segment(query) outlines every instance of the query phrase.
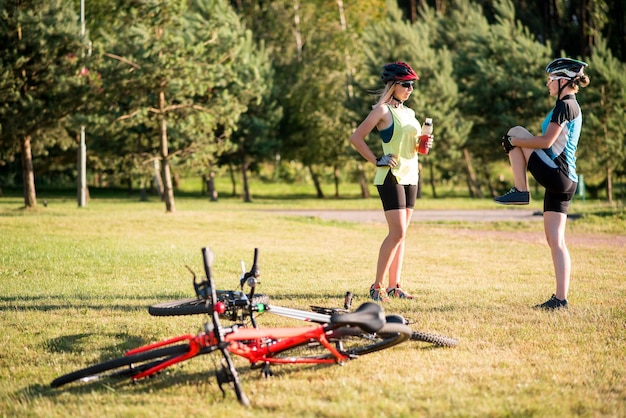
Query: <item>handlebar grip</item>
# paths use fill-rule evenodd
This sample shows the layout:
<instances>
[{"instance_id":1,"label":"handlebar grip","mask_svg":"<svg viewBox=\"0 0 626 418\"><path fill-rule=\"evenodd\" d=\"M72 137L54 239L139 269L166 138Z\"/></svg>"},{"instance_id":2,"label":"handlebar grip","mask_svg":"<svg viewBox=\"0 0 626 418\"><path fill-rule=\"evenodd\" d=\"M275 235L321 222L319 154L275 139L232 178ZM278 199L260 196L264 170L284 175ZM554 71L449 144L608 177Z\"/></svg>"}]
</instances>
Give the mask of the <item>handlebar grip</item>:
<instances>
[{"instance_id":1,"label":"handlebar grip","mask_svg":"<svg viewBox=\"0 0 626 418\"><path fill-rule=\"evenodd\" d=\"M207 247L203 247L202 249L203 261L205 271L207 279L212 288L211 266L213 259L213 255L212 251L208 248Z\"/></svg>"},{"instance_id":2,"label":"handlebar grip","mask_svg":"<svg viewBox=\"0 0 626 418\"><path fill-rule=\"evenodd\" d=\"M251 271L254 272L257 268L257 264L259 252L259 248L255 248L254 250L254 254L253 263Z\"/></svg>"}]
</instances>

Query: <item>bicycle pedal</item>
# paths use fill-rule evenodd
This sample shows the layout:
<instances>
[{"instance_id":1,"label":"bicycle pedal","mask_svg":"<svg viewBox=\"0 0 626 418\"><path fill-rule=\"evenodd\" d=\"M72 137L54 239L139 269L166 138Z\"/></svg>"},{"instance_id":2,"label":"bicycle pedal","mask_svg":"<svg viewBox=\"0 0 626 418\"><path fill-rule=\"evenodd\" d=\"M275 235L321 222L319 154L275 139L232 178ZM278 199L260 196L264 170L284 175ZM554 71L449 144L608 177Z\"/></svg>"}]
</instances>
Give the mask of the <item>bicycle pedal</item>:
<instances>
[{"instance_id":1,"label":"bicycle pedal","mask_svg":"<svg viewBox=\"0 0 626 418\"><path fill-rule=\"evenodd\" d=\"M262 375L264 378L268 378L274 376L274 374L268 364L264 364L262 368Z\"/></svg>"},{"instance_id":2,"label":"bicycle pedal","mask_svg":"<svg viewBox=\"0 0 626 418\"><path fill-rule=\"evenodd\" d=\"M227 384L231 383L235 381L234 376L225 368L220 368L222 369L216 371L216 376L218 383L221 387L222 384Z\"/></svg>"}]
</instances>

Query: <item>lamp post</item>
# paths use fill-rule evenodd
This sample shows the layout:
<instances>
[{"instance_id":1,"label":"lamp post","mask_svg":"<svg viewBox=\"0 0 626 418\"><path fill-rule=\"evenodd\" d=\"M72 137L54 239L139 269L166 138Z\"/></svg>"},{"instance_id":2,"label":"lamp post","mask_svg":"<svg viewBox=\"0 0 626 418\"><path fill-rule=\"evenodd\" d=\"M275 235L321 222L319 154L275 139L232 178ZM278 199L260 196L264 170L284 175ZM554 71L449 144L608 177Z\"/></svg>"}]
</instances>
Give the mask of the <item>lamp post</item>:
<instances>
[{"instance_id":1,"label":"lamp post","mask_svg":"<svg viewBox=\"0 0 626 418\"><path fill-rule=\"evenodd\" d=\"M87 205L86 198L87 191L86 170L86 154L85 131L85 126L81 124L80 135L80 144L78 149L77 166L77 199L78 207L84 207ZM80 0L81 38L84 43L85 31L84 0ZM82 53L84 58L84 48Z\"/></svg>"}]
</instances>

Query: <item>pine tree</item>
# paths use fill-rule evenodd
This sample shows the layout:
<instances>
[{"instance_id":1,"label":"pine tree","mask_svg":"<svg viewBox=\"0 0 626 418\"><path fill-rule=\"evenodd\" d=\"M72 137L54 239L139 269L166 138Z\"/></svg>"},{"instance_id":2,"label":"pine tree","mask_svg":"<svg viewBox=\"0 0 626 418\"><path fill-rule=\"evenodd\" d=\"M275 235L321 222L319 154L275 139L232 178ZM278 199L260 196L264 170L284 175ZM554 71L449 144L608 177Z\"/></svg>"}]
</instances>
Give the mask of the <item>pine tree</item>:
<instances>
[{"instance_id":1,"label":"pine tree","mask_svg":"<svg viewBox=\"0 0 626 418\"><path fill-rule=\"evenodd\" d=\"M578 157L577 164L579 173L587 173L586 178L598 184L604 183L608 202L613 202L613 175L626 174L626 65L615 58L607 46L606 40L600 38L589 59L588 73L591 79L589 87L580 89L579 99L583 114L583 126L578 151Z\"/></svg>"},{"instance_id":2,"label":"pine tree","mask_svg":"<svg viewBox=\"0 0 626 418\"><path fill-rule=\"evenodd\" d=\"M460 146L470 127L463 121L457 105L459 99L457 87L453 76L452 55L444 45L437 45L436 26L434 12L426 6L420 10L421 19L414 24L405 21L398 8L390 3L388 18L384 21L374 25L364 34L365 48L370 79L380 83L380 72L383 65L389 62L402 61L409 63L420 77L408 102L409 107L415 110L417 119L422 124L426 117L432 118L435 126L434 131L435 141L431 153L427 156L420 156L421 164L429 168L427 176L423 169L419 178L429 178L433 196L437 196L435 172L449 173L450 167L462 165L462 154ZM373 150L377 145L372 144Z\"/></svg>"},{"instance_id":3,"label":"pine tree","mask_svg":"<svg viewBox=\"0 0 626 418\"><path fill-rule=\"evenodd\" d=\"M487 181L491 194L496 195L498 191L492 181L492 176L489 170L490 163L503 159L505 155L501 152L500 140L510 127L517 125L527 126L531 131L538 131L542 115L547 112L552 104L546 93L544 68L551 56L549 46L542 44L523 26L515 18L515 11L511 0L498 0L494 4L496 14L494 23L489 23L482 9L467 0L461 0L445 19L440 22L440 38L454 53L454 72L463 100L459 101L463 117L472 122L472 129L466 139L465 147L482 168L479 175Z\"/></svg>"},{"instance_id":4,"label":"pine tree","mask_svg":"<svg viewBox=\"0 0 626 418\"><path fill-rule=\"evenodd\" d=\"M174 187L171 171L175 167L198 172L213 164L218 156L237 149L231 139L249 105L259 101L271 88L270 76L266 70L267 55L251 39L235 13L225 0L139 0L129 5L121 2L108 31L103 33L100 44L95 44L95 52L105 58L101 70L103 81L103 94L100 115L109 115L109 124L99 121L99 135L104 142L95 146L100 153L113 151L108 163L114 162L128 172L130 183L133 172L145 181L151 161L157 160L160 167L159 181L163 186L163 196L167 212L175 212Z\"/></svg>"},{"instance_id":5,"label":"pine tree","mask_svg":"<svg viewBox=\"0 0 626 418\"><path fill-rule=\"evenodd\" d=\"M42 153L51 144L38 144L34 139L43 139L41 133L58 127L61 121L82 105L90 88L86 80L87 70L80 56L85 46L81 44L79 22L71 2L62 0L36 1L13 0L3 2L0 6L0 17L2 24L0 30L0 115L0 148L6 151L7 158L20 153L25 208L33 208L37 206L33 158L40 149Z\"/></svg>"}]
</instances>

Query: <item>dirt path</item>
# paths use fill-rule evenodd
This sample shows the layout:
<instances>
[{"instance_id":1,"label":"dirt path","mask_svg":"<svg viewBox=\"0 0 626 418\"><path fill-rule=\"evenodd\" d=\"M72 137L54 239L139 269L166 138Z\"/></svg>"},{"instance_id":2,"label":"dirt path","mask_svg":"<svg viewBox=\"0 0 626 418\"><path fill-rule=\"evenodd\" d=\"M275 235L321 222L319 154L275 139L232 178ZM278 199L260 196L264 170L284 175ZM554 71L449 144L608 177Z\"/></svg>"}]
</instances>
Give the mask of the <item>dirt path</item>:
<instances>
[{"instance_id":1,"label":"dirt path","mask_svg":"<svg viewBox=\"0 0 626 418\"><path fill-rule=\"evenodd\" d=\"M543 218L540 212L526 209L496 209L492 210L415 210L412 218L413 222L426 221L452 221L481 222L512 221L542 222ZM365 210L361 211L351 210L289 210L275 212L288 215L316 217L325 220L335 220L353 222L369 222L384 223L385 219L382 211ZM626 236L618 235L582 233L568 233L566 238L569 245L596 246L605 245L620 248L626 248ZM526 242L546 242L543 233L516 231L518 232L492 230L488 231L482 230L463 230L459 233L470 235L488 236L510 240L516 240Z\"/></svg>"},{"instance_id":2,"label":"dirt path","mask_svg":"<svg viewBox=\"0 0 626 418\"><path fill-rule=\"evenodd\" d=\"M480 221L484 222L505 221L542 221L542 216L534 211L526 209L496 209L492 210L414 210L412 221ZM383 211L366 210L362 211L352 210L290 210L288 211L279 211L280 213L307 216L311 216L326 220L334 220L360 222L385 222Z\"/></svg>"}]
</instances>

